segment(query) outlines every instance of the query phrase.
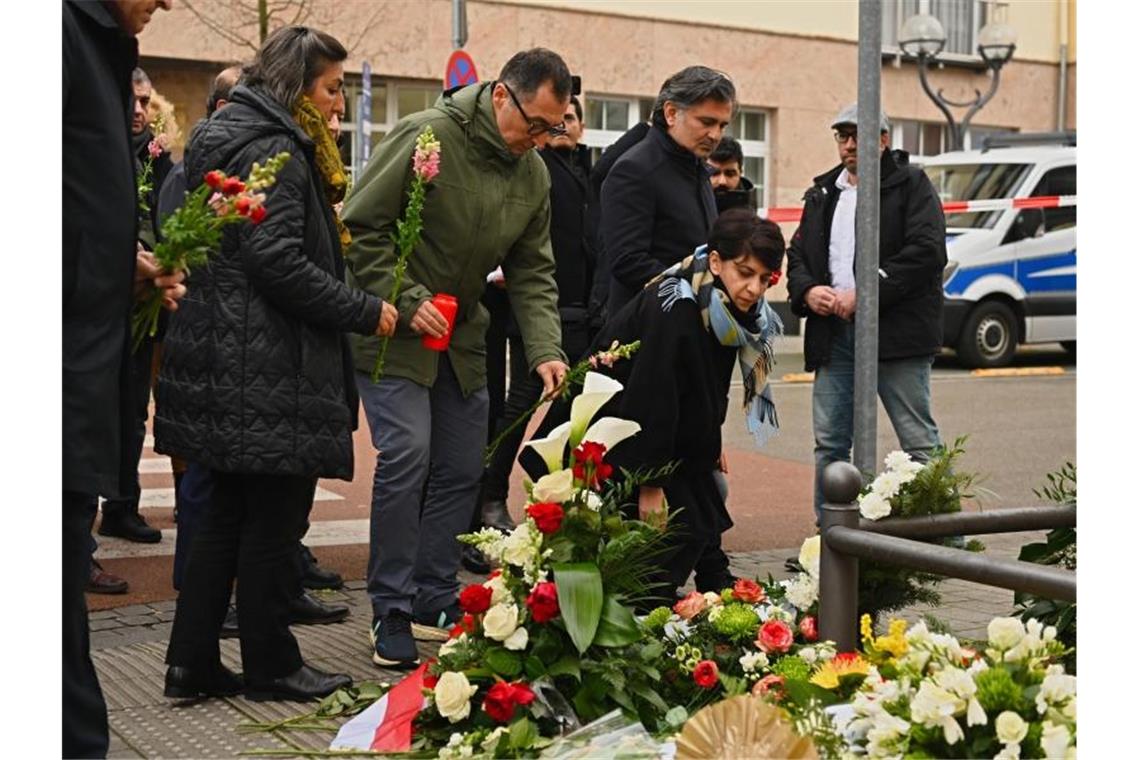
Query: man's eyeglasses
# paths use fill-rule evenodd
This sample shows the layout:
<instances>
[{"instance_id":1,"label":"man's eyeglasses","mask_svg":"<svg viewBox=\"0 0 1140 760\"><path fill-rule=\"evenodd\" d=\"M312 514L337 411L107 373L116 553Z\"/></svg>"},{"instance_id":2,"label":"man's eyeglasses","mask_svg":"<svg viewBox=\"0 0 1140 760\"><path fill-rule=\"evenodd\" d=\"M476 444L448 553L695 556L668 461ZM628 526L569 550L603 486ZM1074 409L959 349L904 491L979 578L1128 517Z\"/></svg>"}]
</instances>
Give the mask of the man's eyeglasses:
<instances>
[{"instance_id":1,"label":"man's eyeglasses","mask_svg":"<svg viewBox=\"0 0 1140 760\"><path fill-rule=\"evenodd\" d=\"M520 102L509 86L504 80L499 83L501 83L508 93L514 105L527 123L527 134L531 136L536 136L546 133L553 137L561 136L566 134L566 129L564 121L555 125L551 125L541 119L532 118L527 115Z\"/></svg>"},{"instance_id":2,"label":"man's eyeglasses","mask_svg":"<svg viewBox=\"0 0 1140 760\"><path fill-rule=\"evenodd\" d=\"M837 143L843 144L850 140L855 140L857 143L857 131L853 130L843 130L845 131L836 130L834 133L834 138Z\"/></svg>"}]
</instances>

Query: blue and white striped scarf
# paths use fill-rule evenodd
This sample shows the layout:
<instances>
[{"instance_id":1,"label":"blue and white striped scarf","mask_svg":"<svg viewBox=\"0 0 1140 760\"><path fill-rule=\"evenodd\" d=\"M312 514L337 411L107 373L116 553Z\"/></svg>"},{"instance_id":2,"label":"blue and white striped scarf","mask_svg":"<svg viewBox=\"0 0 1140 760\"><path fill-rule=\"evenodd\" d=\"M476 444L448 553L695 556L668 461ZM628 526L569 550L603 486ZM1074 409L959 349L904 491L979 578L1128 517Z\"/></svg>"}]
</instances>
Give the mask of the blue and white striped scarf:
<instances>
[{"instance_id":1,"label":"blue and white striped scarf","mask_svg":"<svg viewBox=\"0 0 1140 760\"><path fill-rule=\"evenodd\" d=\"M774 361L773 338L783 332L783 322L762 297L750 314L751 324L741 324L729 309L729 295L715 285L715 275L710 271L707 246L701 245L693 254L656 277L647 286L657 283L663 310L668 312L679 298L695 301L699 306L705 328L713 333L723 346L737 346L744 391L743 405L749 429L758 447L762 447L778 430L778 419L768 380Z\"/></svg>"}]
</instances>

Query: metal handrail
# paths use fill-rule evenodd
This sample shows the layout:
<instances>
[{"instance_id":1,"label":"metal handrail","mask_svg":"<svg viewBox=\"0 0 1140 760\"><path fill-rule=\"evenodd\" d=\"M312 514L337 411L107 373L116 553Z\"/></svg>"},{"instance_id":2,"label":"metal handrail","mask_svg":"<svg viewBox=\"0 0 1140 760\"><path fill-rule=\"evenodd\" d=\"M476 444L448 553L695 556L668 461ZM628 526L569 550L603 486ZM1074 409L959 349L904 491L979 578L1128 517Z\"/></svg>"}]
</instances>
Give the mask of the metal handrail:
<instances>
[{"instance_id":1,"label":"metal handrail","mask_svg":"<svg viewBox=\"0 0 1140 760\"><path fill-rule=\"evenodd\" d=\"M1076 576L1074 571L1027 562L990 557L955 548L926 543L915 538L928 539L968 534L1009 532L1076 526L1076 506L1021 508L980 513L959 513L877 521L861 520L856 500L863 482L858 469L846 462L833 462L823 471L823 491L827 502L822 506L819 608L820 637L835 641L841 651L853 649L856 643L858 590L858 558L863 558L937 574L1072 602L1076 602Z\"/></svg>"}]
</instances>

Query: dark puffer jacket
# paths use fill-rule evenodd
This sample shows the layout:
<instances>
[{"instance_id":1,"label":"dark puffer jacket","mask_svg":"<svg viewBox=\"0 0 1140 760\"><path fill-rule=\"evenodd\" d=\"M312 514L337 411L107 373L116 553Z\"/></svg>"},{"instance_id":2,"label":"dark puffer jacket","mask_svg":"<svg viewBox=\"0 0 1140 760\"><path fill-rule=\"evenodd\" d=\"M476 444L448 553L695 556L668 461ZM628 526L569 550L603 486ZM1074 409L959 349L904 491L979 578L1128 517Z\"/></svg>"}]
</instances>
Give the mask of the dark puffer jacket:
<instances>
[{"instance_id":1,"label":"dark puffer jacket","mask_svg":"<svg viewBox=\"0 0 1140 760\"><path fill-rule=\"evenodd\" d=\"M942 274L947 261L944 217L941 204L931 182L919 168L910 165L906 151L884 151L880 162L879 359L884 360L936 355L942 343ZM839 193L834 184L843 165L815 178L813 186L805 192L802 220L788 247L788 282L790 311L807 319L804 341L805 369L810 372L829 363L832 331L842 323L838 316L818 316L806 305L805 294L815 285L830 285L829 254L831 226Z\"/></svg>"},{"instance_id":2,"label":"dark puffer jacket","mask_svg":"<svg viewBox=\"0 0 1140 760\"><path fill-rule=\"evenodd\" d=\"M252 164L286 150L292 155L267 193L267 218L259 225L240 224L226 228L221 249L207 266L191 274L187 295L170 322L156 396L155 449L223 471L351 478L353 470L352 434L358 405L345 330L372 335L379 321L381 300L344 284L344 263L331 211L321 191L311 141L279 105L258 88L237 87L230 102L198 130L187 154L186 169L191 191L210 169L247 178Z\"/></svg>"}]
</instances>

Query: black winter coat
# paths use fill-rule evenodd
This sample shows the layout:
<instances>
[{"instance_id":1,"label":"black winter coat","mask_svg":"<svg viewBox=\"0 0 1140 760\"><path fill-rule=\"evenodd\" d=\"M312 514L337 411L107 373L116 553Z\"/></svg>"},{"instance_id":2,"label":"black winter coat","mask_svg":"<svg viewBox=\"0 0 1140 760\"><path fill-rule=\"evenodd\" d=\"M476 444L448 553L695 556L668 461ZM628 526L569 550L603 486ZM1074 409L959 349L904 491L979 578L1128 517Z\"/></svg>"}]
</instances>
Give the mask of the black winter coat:
<instances>
[{"instance_id":1,"label":"black winter coat","mask_svg":"<svg viewBox=\"0 0 1140 760\"><path fill-rule=\"evenodd\" d=\"M608 308L609 315L614 315L654 276L693 253L696 247L707 242L707 236L717 215L714 196L705 162L673 141L663 128L653 125L645 138L629 149L613 166L603 184L601 201L602 211L602 238L612 271Z\"/></svg>"},{"instance_id":2,"label":"black winter coat","mask_svg":"<svg viewBox=\"0 0 1140 760\"><path fill-rule=\"evenodd\" d=\"M556 264L555 279L559 290L558 305L566 322L567 308L580 310L580 318L576 321L582 321L589 303L596 256L590 209L597 202L593 199L589 179L590 165L588 149L584 146L579 146L572 152L546 148L538 153L549 170L551 182L551 210L550 237Z\"/></svg>"},{"instance_id":3,"label":"black winter coat","mask_svg":"<svg viewBox=\"0 0 1140 760\"><path fill-rule=\"evenodd\" d=\"M942 348L942 273L947 262L944 213L933 185L919 168L909 165L906 151L883 151L880 177L879 328L879 360L935 355ZM788 248L788 284L790 309L796 316L807 317L804 341L805 369L810 372L829 363L832 332L842 324L840 317L816 315L805 303L805 293L815 285L830 285L829 248L832 221L839 194L834 182L843 168L842 164L815 178L813 186L805 192L802 218Z\"/></svg>"},{"instance_id":4,"label":"black winter coat","mask_svg":"<svg viewBox=\"0 0 1140 760\"><path fill-rule=\"evenodd\" d=\"M373 334L379 319L381 300L344 284L344 266L339 240L313 157L313 144L284 109L261 90L238 86L229 104L197 131L187 153L186 171L191 191L211 168L246 178L254 161L263 162L283 150L292 154L266 195L267 218L259 225L241 224L226 228L222 246L209 265L191 275L187 295L168 327L156 396L155 448L222 471L351 478L353 470L352 436L358 405L345 331Z\"/></svg>"},{"instance_id":5,"label":"black winter coat","mask_svg":"<svg viewBox=\"0 0 1140 760\"><path fill-rule=\"evenodd\" d=\"M136 216L135 177L130 139L132 93L130 72L137 64L137 42L125 34L100 2L63 2L62 255L62 423L63 489L90 495L119 496L134 474L122 471L121 446L125 429L132 426L125 401L129 398L129 327L135 259Z\"/></svg>"}]
</instances>

